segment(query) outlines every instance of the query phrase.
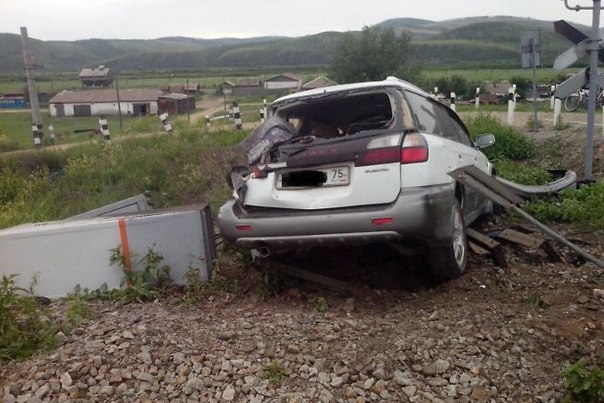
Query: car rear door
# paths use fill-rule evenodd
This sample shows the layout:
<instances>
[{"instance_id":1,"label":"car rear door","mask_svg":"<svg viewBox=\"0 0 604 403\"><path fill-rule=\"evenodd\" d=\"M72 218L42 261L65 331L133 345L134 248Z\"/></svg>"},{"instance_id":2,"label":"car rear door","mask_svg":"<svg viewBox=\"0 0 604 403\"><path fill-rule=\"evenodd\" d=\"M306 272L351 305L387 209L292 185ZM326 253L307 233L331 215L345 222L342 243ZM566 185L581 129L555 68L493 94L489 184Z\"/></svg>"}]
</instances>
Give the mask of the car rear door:
<instances>
[{"instance_id":1,"label":"car rear door","mask_svg":"<svg viewBox=\"0 0 604 403\"><path fill-rule=\"evenodd\" d=\"M335 94L331 97L324 97L315 102L305 102L280 111L284 116L304 117L308 119L320 117L325 121L340 123L341 137L326 139L312 138L279 148L280 157L275 169L269 168L265 175L256 175L248 181L245 204L250 206L312 210L385 204L393 202L400 192L400 147L402 136L399 119L401 98L400 91L380 87L351 93ZM309 116L303 116L308 111Z\"/></svg>"}]
</instances>

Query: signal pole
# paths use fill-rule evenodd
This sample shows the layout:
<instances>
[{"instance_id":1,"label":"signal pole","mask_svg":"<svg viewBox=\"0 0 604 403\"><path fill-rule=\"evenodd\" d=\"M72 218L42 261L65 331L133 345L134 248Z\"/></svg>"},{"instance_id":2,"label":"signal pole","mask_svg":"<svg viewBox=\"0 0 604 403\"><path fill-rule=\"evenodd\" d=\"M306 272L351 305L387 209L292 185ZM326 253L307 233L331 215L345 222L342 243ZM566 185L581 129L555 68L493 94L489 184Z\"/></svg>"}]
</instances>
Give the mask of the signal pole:
<instances>
[{"instance_id":1,"label":"signal pole","mask_svg":"<svg viewBox=\"0 0 604 403\"><path fill-rule=\"evenodd\" d=\"M593 180L592 175L592 169L595 115L597 93L598 63L598 54L600 46L600 35L599 30L600 20L601 0L593 0L593 7L585 7L577 5L573 7L569 6L568 0L563 0L567 9L576 11L585 10L593 10L592 23L592 28L589 40L588 47L590 54L589 81L588 116L587 123L587 140L585 148L585 162L584 166L585 170L585 181L589 182Z\"/></svg>"}]
</instances>

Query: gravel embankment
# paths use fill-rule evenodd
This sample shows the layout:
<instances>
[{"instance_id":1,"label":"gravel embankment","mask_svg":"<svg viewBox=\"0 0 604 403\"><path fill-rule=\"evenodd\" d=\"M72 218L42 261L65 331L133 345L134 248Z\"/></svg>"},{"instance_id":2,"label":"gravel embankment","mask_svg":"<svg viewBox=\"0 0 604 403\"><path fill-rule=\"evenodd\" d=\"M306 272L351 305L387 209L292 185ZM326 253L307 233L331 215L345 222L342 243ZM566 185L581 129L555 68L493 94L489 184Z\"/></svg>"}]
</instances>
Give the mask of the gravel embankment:
<instances>
[{"instance_id":1,"label":"gravel embankment","mask_svg":"<svg viewBox=\"0 0 604 403\"><path fill-rule=\"evenodd\" d=\"M93 302L95 318L65 336L59 349L19 362L8 363L0 371L2 402L135 402L356 402L550 402L559 400L564 392L563 368L582 357L596 357L604 351L604 321L603 272L592 266L573 267L566 264L535 263L530 265L514 257L508 270L497 269L487 260L473 258L466 275L437 289L393 290L364 290L366 296L353 298L318 289L293 288L279 296L262 300L253 291L240 296L217 294L195 308L186 308L175 298L159 302L118 306L105 302ZM316 296L324 296L330 308L325 312L317 312ZM65 302L56 302L50 307L58 312L65 308ZM277 369L271 378L266 371L271 365Z\"/></svg>"}]
</instances>

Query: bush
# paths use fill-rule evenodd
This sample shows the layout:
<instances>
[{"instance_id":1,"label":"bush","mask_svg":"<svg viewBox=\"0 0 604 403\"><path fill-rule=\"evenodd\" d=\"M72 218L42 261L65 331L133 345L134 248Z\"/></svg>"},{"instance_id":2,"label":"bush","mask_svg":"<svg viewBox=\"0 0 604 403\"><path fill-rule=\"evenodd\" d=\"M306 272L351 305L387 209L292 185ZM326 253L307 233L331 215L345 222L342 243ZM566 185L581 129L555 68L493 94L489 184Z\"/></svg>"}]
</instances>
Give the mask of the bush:
<instances>
[{"instance_id":1,"label":"bush","mask_svg":"<svg viewBox=\"0 0 604 403\"><path fill-rule=\"evenodd\" d=\"M543 185L551 180L551 176L549 172L543 168L525 163L508 160L499 160L495 162L496 175L514 182L526 185Z\"/></svg>"},{"instance_id":2,"label":"bush","mask_svg":"<svg viewBox=\"0 0 604 403\"><path fill-rule=\"evenodd\" d=\"M15 359L22 359L34 354L38 349L47 349L53 347L56 343L55 335L58 329L51 324L50 315L39 306L35 298L28 292L15 286L15 275L3 276L0 282L0 361Z\"/></svg>"},{"instance_id":3,"label":"bush","mask_svg":"<svg viewBox=\"0 0 604 403\"><path fill-rule=\"evenodd\" d=\"M504 126L499 119L490 115L484 115L482 114L475 117L471 117L465 122L470 132L471 138L475 139L478 134L486 133L490 133L494 134L496 141L494 145L483 150L486 156L492 160L501 160L505 159L516 160L525 160L535 156L535 148L529 138L511 127Z\"/></svg>"},{"instance_id":4,"label":"bush","mask_svg":"<svg viewBox=\"0 0 604 403\"><path fill-rule=\"evenodd\" d=\"M596 403L604 401L604 371L596 365L588 365L585 360L580 360L569 366L565 371L565 378L566 392L561 402L568 403L578 402L587 403Z\"/></svg>"},{"instance_id":5,"label":"bush","mask_svg":"<svg viewBox=\"0 0 604 403\"><path fill-rule=\"evenodd\" d=\"M526 206L526 211L540 221L547 223L554 222L570 222L594 229L604 229L604 182L597 182L589 186L583 186L578 189L566 189L557 196L549 200L540 200L534 201Z\"/></svg>"}]
</instances>

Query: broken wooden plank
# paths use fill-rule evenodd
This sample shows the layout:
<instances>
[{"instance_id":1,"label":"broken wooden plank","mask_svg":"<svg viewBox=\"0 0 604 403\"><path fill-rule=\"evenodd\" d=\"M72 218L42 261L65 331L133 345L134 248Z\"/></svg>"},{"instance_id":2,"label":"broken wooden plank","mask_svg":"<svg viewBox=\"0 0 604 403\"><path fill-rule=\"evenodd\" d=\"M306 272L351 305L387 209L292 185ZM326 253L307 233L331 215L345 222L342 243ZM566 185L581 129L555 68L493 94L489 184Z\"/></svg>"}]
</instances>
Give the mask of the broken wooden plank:
<instances>
[{"instance_id":1,"label":"broken wooden plank","mask_svg":"<svg viewBox=\"0 0 604 403\"><path fill-rule=\"evenodd\" d=\"M484 256L492 254L486 249L471 241L468 241L468 244L472 252L480 256Z\"/></svg>"},{"instance_id":2,"label":"broken wooden plank","mask_svg":"<svg viewBox=\"0 0 604 403\"><path fill-rule=\"evenodd\" d=\"M349 292L355 296L363 296L364 294L360 289L346 282L329 277L306 270L297 268L283 263L273 261L267 262L266 266L269 268L290 276L299 278L337 289Z\"/></svg>"},{"instance_id":3,"label":"broken wooden plank","mask_svg":"<svg viewBox=\"0 0 604 403\"><path fill-rule=\"evenodd\" d=\"M508 267L504 252L502 247L500 243L493 239L469 227L466 229L466 233L475 243L489 251L493 260L497 266L504 268Z\"/></svg>"},{"instance_id":4,"label":"broken wooden plank","mask_svg":"<svg viewBox=\"0 0 604 403\"><path fill-rule=\"evenodd\" d=\"M497 237L532 249L537 249L541 247L545 241L544 239L535 237L529 234L523 233L510 228L507 228L498 233Z\"/></svg>"}]
</instances>

